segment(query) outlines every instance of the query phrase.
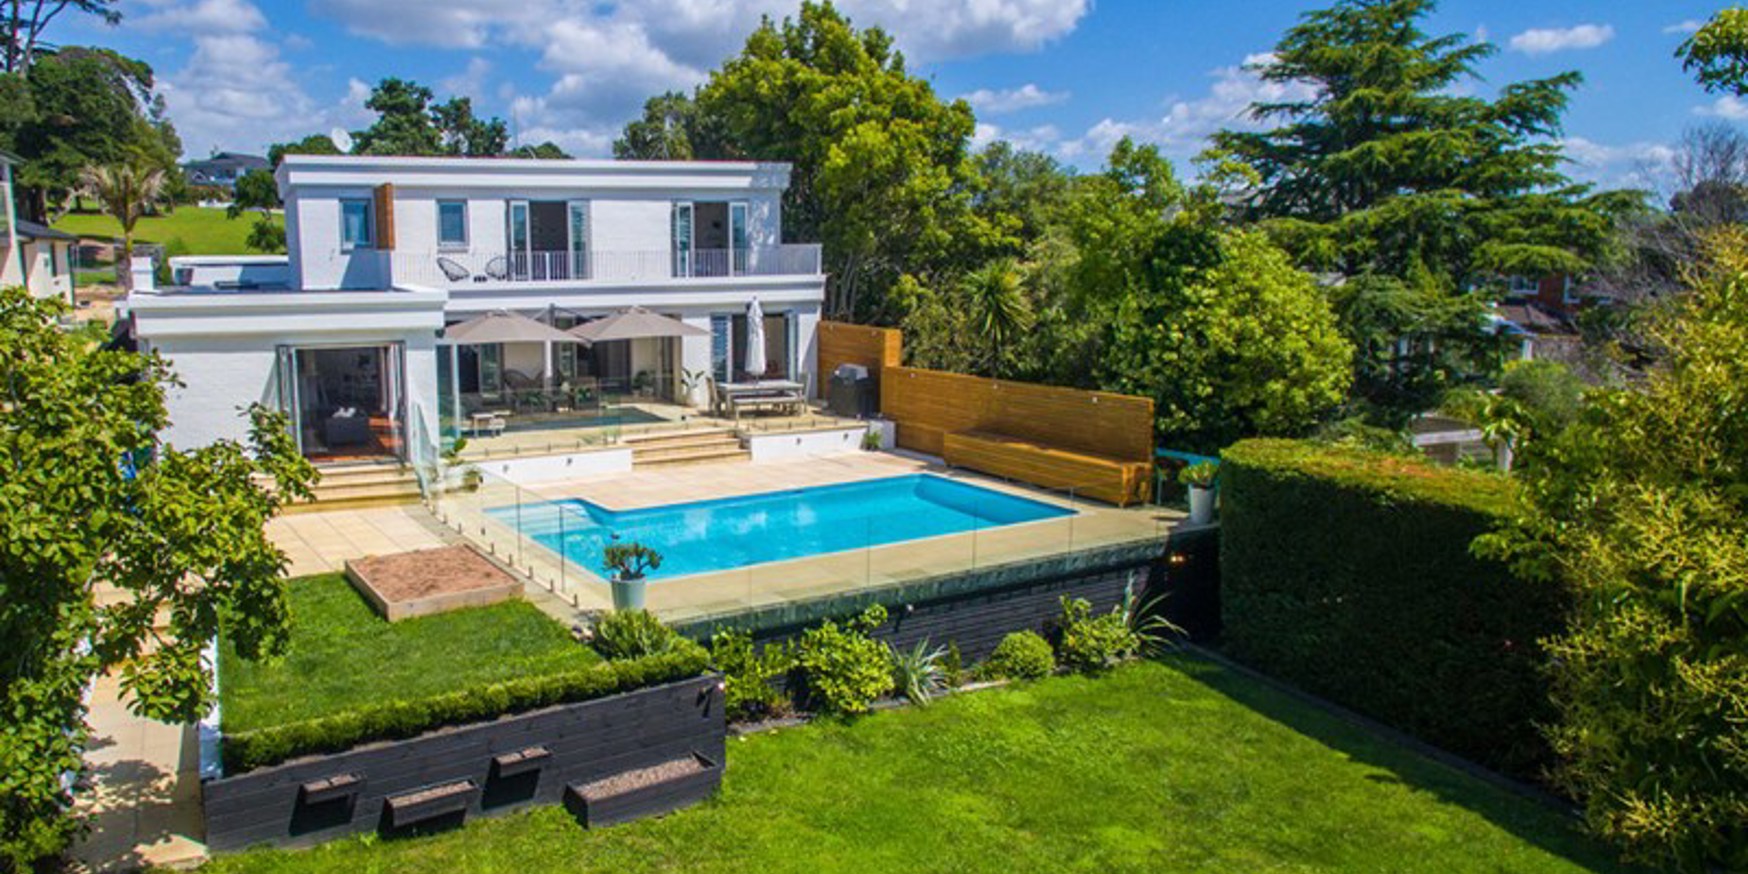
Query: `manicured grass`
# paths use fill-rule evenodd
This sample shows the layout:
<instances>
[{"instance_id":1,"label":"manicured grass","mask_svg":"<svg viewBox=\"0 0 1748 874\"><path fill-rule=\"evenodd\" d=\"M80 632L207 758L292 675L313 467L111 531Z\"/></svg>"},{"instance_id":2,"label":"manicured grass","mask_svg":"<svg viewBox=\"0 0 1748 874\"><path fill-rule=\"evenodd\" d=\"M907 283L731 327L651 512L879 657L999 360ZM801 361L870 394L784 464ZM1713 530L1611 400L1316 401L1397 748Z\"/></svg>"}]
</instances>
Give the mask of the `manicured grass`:
<instances>
[{"instance_id":1,"label":"manicured grass","mask_svg":"<svg viewBox=\"0 0 1748 874\"><path fill-rule=\"evenodd\" d=\"M135 225L135 240L168 245L179 238L187 251L172 254L207 255L264 254L250 249L244 245L254 221L254 215L241 216L234 220L228 219L224 209L182 206L169 215L144 217ZM121 233L120 225L106 214L83 212L66 215L53 225L57 229L70 233L119 238ZM283 216L275 215L275 222L283 224Z\"/></svg>"},{"instance_id":2,"label":"manicured grass","mask_svg":"<svg viewBox=\"0 0 1748 874\"><path fill-rule=\"evenodd\" d=\"M283 874L336 871L538 874L545 872L1036 872L1565 872L1614 870L1605 852L1578 835L1564 815L1455 772L1215 666L1186 657L1125 667L1103 678L1066 677L875 715L850 724L820 724L732 741L722 796L668 818L585 832L558 806L473 823L456 833L410 840L349 839L306 852L260 851L222 858L205 869L216 874Z\"/></svg>"},{"instance_id":3,"label":"manicured grass","mask_svg":"<svg viewBox=\"0 0 1748 874\"><path fill-rule=\"evenodd\" d=\"M568 630L527 602L517 601L389 623L380 618L339 573L294 579L289 584L292 631L289 650L280 660L248 663L224 647L219 661L223 729L230 734L342 712L358 705L417 699L516 677L576 670L598 662L593 650L574 641Z\"/></svg>"}]
</instances>

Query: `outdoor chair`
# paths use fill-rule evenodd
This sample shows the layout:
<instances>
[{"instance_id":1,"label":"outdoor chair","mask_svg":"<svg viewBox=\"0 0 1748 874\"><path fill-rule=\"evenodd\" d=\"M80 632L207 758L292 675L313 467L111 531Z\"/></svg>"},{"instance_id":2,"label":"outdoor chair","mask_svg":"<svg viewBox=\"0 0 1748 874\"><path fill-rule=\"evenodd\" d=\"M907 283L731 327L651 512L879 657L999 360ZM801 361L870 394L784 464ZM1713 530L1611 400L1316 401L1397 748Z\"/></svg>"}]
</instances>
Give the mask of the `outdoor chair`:
<instances>
[{"instance_id":1,"label":"outdoor chair","mask_svg":"<svg viewBox=\"0 0 1748 874\"><path fill-rule=\"evenodd\" d=\"M472 273L463 265L447 257L436 257L436 263L439 269L450 282L460 282L468 280Z\"/></svg>"},{"instance_id":2,"label":"outdoor chair","mask_svg":"<svg viewBox=\"0 0 1748 874\"><path fill-rule=\"evenodd\" d=\"M502 256L496 256L487 261L484 268L485 275L491 279L501 281L509 279L509 260Z\"/></svg>"}]
</instances>

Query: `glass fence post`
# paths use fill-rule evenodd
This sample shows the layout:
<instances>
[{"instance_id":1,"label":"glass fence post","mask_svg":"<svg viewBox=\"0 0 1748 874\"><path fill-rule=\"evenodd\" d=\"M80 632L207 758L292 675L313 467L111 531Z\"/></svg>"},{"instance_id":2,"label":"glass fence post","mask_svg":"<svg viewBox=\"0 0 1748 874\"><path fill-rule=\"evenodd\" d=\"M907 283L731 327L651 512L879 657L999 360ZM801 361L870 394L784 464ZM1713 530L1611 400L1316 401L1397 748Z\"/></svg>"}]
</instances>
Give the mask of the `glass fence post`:
<instances>
[{"instance_id":1,"label":"glass fence post","mask_svg":"<svg viewBox=\"0 0 1748 874\"><path fill-rule=\"evenodd\" d=\"M513 486L513 496L515 504L515 527L513 533L513 538L518 561L523 561L526 568L522 547L522 533L523 529L521 487Z\"/></svg>"}]
</instances>

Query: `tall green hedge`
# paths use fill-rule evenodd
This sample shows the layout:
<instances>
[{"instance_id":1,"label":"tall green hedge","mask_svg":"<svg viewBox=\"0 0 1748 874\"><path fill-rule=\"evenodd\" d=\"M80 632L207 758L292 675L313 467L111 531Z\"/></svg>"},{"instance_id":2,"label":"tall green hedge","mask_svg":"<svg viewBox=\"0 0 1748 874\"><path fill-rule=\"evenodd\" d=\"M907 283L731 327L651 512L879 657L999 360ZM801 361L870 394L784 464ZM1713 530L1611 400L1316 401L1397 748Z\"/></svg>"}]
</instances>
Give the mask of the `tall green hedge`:
<instances>
[{"instance_id":1,"label":"tall green hedge","mask_svg":"<svg viewBox=\"0 0 1748 874\"><path fill-rule=\"evenodd\" d=\"M1522 582L1500 564L1471 556L1470 543L1493 526L1511 505L1511 482L1502 476L1436 466L1420 459L1290 440L1250 440L1226 449L1221 474L1221 571L1225 646L1239 660L1464 756L1520 776L1536 777L1550 756L1536 725L1551 715L1539 640L1563 628L1569 598L1555 586Z\"/></svg>"}]
</instances>

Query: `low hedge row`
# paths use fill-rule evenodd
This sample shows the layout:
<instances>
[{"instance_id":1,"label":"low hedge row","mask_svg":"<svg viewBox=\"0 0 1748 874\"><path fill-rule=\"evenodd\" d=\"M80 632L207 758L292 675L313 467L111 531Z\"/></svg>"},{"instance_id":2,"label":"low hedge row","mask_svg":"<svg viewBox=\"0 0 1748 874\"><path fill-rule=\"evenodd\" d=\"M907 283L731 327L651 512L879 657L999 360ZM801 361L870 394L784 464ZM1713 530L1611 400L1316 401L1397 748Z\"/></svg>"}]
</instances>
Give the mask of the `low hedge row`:
<instances>
[{"instance_id":1,"label":"low hedge row","mask_svg":"<svg viewBox=\"0 0 1748 874\"><path fill-rule=\"evenodd\" d=\"M1536 777L1550 756L1536 724L1551 715L1540 640L1563 628L1570 599L1558 587L1519 580L1501 563L1473 557L1469 546L1476 536L1492 528L1512 506L1511 481L1501 476L1437 466L1420 459L1297 441L1252 439L1223 452L1220 560L1225 646L1234 658L1476 761L1524 777Z\"/></svg>"},{"instance_id":2,"label":"low hedge row","mask_svg":"<svg viewBox=\"0 0 1748 874\"><path fill-rule=\"evenodd\" d=\"M580 670L520 678L411 701L391 701L318 718L223 736L222 757L226 772L234 774L312 754L339 752L367 742L406 738L441 727L459 725L553 705L588 700L701 675L709 663L709 653L699 645L686 639L670 652L631 660L605 661Z\"/></svg>"}]
</instances>

